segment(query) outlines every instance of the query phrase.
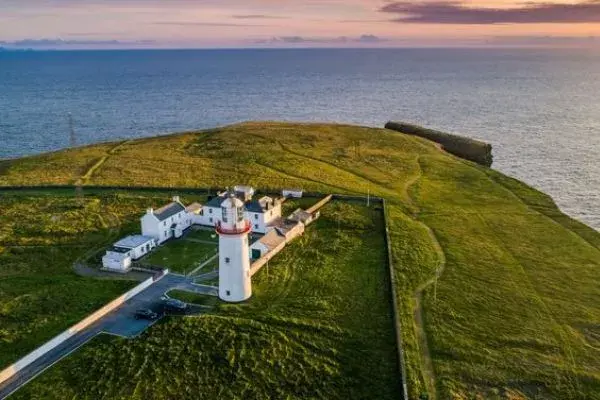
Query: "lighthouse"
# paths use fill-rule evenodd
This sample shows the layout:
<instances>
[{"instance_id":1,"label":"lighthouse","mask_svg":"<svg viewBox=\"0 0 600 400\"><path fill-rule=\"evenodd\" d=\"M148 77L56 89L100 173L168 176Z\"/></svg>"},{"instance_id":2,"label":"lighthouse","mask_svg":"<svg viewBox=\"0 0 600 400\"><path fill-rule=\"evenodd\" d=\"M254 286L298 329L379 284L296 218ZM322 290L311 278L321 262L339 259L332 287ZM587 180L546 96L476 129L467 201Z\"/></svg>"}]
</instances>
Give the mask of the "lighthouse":
<instances>
[{"instance_id":1,"label":"lighthouse","mask_svg":"<svg viewBox=\"0 0 600 400\"><path fill-rule=\"evenodd\" d=\"M234 193L229 193L226 198L221 204L222 220L217 223L216 230L219 236L219 298L227 302L239 302L247 300L251 295L250 259L249 252L248 235L251 229L250 222L244 219L244 203L236 197Z\"/></svg>"}]
</instances>

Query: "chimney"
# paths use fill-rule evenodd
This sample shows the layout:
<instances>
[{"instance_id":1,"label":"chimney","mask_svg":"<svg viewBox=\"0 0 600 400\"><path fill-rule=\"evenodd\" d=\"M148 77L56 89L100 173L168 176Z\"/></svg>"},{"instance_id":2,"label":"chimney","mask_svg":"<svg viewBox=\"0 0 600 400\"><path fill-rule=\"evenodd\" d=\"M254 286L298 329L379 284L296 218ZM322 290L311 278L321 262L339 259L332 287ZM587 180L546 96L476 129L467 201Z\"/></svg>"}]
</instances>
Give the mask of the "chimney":
<instances>
[{"instance_id":1,"label":"chimney","mask_svg":"<svg viewBox=\"0 0 600 400\"><path fill-rule=\"evenodd\" d=\"M172 202L178 202L179 204L180 200L180 197L178 196L173 196L172 200L174 201Z\"/></svg>"},{"instance_id":2,"label":"chimney","mask_svg":"<svg viewBox=\"0 0 600 400\"><path fill-rule=\"evenodd\" d=\"M154 213L154 212L153 208L148 208L147 210L147 214L153 215Z\"/></svg>"}]
</instances>

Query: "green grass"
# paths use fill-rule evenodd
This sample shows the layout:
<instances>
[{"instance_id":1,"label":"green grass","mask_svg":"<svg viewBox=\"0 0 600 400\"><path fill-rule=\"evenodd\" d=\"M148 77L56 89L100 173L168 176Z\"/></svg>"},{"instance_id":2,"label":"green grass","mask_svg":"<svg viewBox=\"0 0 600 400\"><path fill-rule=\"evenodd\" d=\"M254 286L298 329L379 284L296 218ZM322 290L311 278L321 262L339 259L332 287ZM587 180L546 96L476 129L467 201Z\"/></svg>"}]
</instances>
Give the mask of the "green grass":
<instances>
[{"instance_id":1,"label":"green grass","mask_svg":"<svg viewBox=\"0 0 600 400\"><path fill-rule=\"evenodd\" d=\"M382 129L322 124L246 123L217 129L128 142L117 148L107 144L6 162L0 173L0 184L69 183L81 178L97 160L109 155L88 179L89 184L124 184L202 186L229 186L242 183L276 191L283 187L300 187L308 191L367 194L385 197L388 201L389 221L398 292L399 313L405 350L410 398L417 398L428 389L426 361L431 358L437 398L505 398L599 399L600 387L600 285L600 234L561 213L549 197L497 172L440 152L431 142ZM424 328L430 353L426 355L418 338L414 311L416 290L431 281L443 259L446 265L437 282L435 299L432 285L425 286L423 300ZM271 325L251 325L244 329L272 330ZM271 367L260 364L258 374L262 374ZM319 348L330 346L315 339ZM323 255L312 254L316 261Z\"/></svg>"},{"instance_id":2,"label":"green grass","mask_svg":"<svg viewBox=\"0 0 600 400\"><path fill-rule=\"evenodd\" d=\"M0 194L0 310L0 369L18 359L111 300L135 285L135 281L101 280L80 277L73 272L73 265L76 260L86 258L87 254L100 250L130 231L139 219L140 211L150 204L164 200L164 194L158 197L109 192L87 196L80 201L74 197L73 191L54 190L46 192L9 192Z\"/></svg>"},{"instance_id":3,"label":"green grass","mask_svg":"<svg viewBox=\"0 0 600 400\"><path fill-rule=\"evenodd\" d=\"M193 318L174 318L153 327L138 340L103 339L85 347L44 374L15 395L16 399L106 398L159 399L174 397L185 399L313 398L332 399L398 399L399 378L397 372L395 346L381 214L371 209L333 202L325 207L322 218L300 239L292 244L253 278L253 298L242 306L220 303L213 313ZM171 291L171 296L194 302L194 297Z\"/></svg>"},{"instance_id":4,"label":"green grass","mask_svg":"<svg viewBox=\"0 0 600 400\"><path fill-rule=\"evenodd\" d=\"M203 295L192 293L179 290L172 290L167 293L169 297L177 299L183 301L187 303L192 304L207 306L216 306L220 301L217 297L213 296ZM203 282L202 284L207 284Z\"/></svg>"},{"instance_id":5,"label":"green grass","mask_svg":"<svg viewBox=\"0 0 600 400\"><path fill-rule=\"evenodd\" d=\"M187 233L185 237L209 242L218 243L219 240L217 235L214 229L207 230L205 229L200 229L196 230L192 230L188 233Z\"/></svg>"},{"instance_id":6,"label":"green grass","mask_svg":"<svg viewBox=\"0 0 600 400\"><path fill-rule=\"evenodd\" d=\"M182 273L189 273L196 268L215 255L218 250L218 246L216 245L195 242L184 239L175 239L167 242L156 249L148 256L141 261L142 264L157 266L168 268L171 272Z\"/></svg>"},{"instance_id":7,"label":"green grass","mask_svg":"<svg viewBox=\"0 0 600 400\"><path fill-rule=\"evenodd\" d=\"M288 199L283 203L282 208L282 214L285 218L287 216L297 209L301 208L305 210L316 204L319 200L318 198L306 197L298 199L292 198Z\"/></svg>"}]
</instances>

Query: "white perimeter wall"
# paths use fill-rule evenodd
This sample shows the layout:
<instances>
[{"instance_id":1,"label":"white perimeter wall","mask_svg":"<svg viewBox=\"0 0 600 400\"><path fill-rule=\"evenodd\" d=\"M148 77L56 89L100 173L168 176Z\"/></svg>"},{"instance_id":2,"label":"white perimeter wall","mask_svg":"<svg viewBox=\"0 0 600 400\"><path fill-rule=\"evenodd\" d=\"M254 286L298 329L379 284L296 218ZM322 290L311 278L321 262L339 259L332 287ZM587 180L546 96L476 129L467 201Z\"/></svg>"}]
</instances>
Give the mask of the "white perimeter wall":
<instances>
[{"instance_id":1,"label":"white perimeter wall","mask_svg":"<svg viewBox=\"0 0 600 400\"><path fill-rule=\"evenodd\" d=\"M32 352L0 372L0 383L4 382L36 360L79 332L83 330L123 304L124 303L151 285L155 282L154 278L149 278L134 288L104 306L81 321L44 344ZM161 276L156 280L159 280L167 274L169 270L165 270Z\"/></svg>"}]
</instances>

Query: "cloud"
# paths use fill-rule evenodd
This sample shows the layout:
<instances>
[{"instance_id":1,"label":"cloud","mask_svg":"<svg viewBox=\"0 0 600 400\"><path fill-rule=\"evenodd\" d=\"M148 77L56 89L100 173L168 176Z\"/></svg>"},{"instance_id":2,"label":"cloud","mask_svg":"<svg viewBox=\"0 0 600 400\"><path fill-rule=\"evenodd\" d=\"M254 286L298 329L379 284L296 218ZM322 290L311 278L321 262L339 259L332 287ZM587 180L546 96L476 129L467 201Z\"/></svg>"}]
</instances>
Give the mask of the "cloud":
<instances>
[{"instance_id":1,"label":"cloud","mask_svg":"<svg viewBox=\"0 0 600 400\"><path fill-rule=\"evenodd\" d=\"M237 19L245 19L249 20L256 19L289 19L288 17L280 16L269 15L257 14L251 14L247 15L233 15L232 18Z\"/></svg>"},{"instance_id":2,"label":"cloud","mask_svg":"<svg viewBox=\"0 0 600 400\"><path fill-rule=\"evenodd\" d=\"M600 22L600 0L593 0L574 3L527 3L518 7L505 8L468 7L466 3L453 1L417 2L397 2L391 3L381 8L381 12L400 15L393 21L405 23L456 24L474 25L501 24L567 23L587 23Z\"/></svg>"},{"instance_id":3,"label":"cloud","mask_svg":"<svg viewBox=\"0 0 600 400\"><path fill-rule=\"evenodd\" d=\"M176 21L168 21L164 22L154 22L153 25L161 25L184 26L198 26L221 27L264 27L268 25L252 24L237 23L215 22L196 22L180 21L182 22Z\"/></svg>"},{"instance_id":4,"label":"cloud","mask_svg":"<svg viewBox=\"0 0 600 400\"><path fill-rule=\"evenodd\" d=\"M358 43L376 43L385 42L388 40L374 35L366 34L359 37L348 37L344 36L334 37L314 37L292 36L286 36L274 37L268 40L262 40L256 42L258 43L268 43L275 44L279 43L284 44L335 44Z\"/></svg>"},{"instance_id":5,"label":"cloud","mask_svg":"<svg viewBox=\"0 0 600 400\"><path fill-rule=\"evenodd\" d=\"M154 44L155 42L151 40L130 41L108 40L69 40L59 39L47 39L25 39L13 41L0 41L1 46L2 45L21 48L25 47L38 48L46 48L88 46L115 46L148 45Z\"/></svg>"}]
</instances>

